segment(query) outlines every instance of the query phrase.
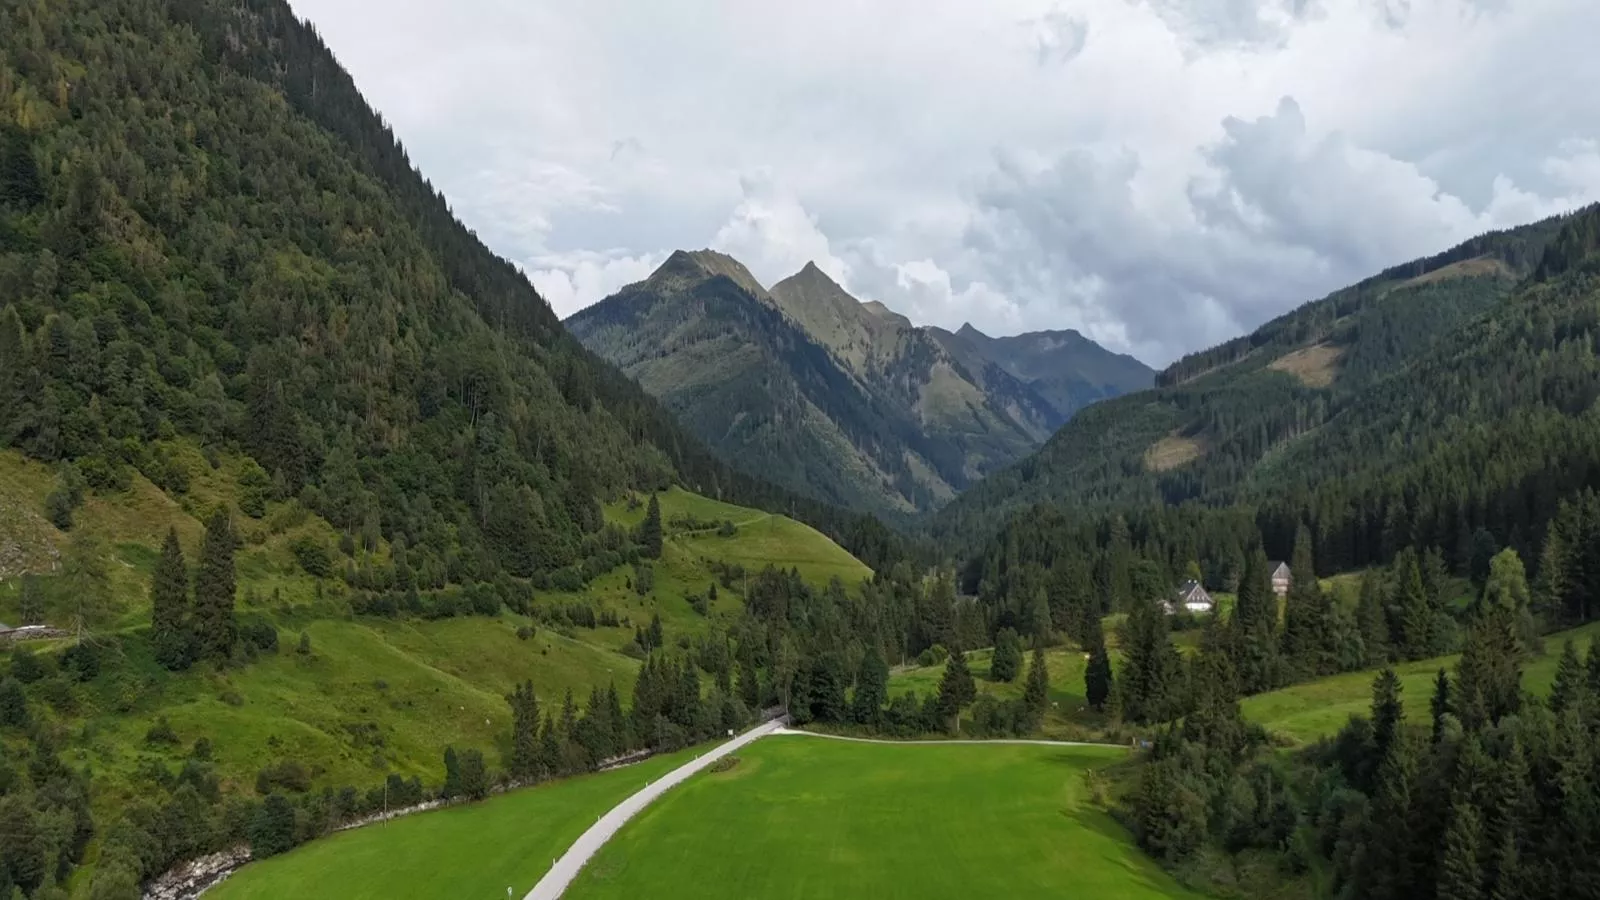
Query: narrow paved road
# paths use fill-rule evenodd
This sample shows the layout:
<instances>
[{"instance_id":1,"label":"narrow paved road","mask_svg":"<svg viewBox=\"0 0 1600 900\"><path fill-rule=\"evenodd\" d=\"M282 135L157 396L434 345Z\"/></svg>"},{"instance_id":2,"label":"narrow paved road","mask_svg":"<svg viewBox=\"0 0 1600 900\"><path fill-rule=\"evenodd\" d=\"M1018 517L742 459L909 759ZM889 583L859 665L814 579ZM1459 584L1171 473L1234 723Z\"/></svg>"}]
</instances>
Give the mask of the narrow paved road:
<instances>
[{"instance_id":1,"label":"narrow paved road","mask_svg":"<svg viewBox=\"0 0 1600 900\"><path fill-rule=\"evenodd\" d=\"M593 856L627 821L668 790L725 756L764 736L777 732L784 727L784 720L776 719L758 726L683 765L640 790L609 811L580 836L524 898L524 900L557 900Z\"/></svg>"},{"instance_id":2,"label":"narrow paved road","mask_svg":"<svg viewBox=\"0 0 1600 900\"><path fill-rule=\"evenodd\" d=\"M818 738L862 743L881 744L892 744L902 746L964 744L1009 744L1084 747L1118 747L1127 749L1125 745L1100 742L1086 742L1031 739L961 739L915 740L876 739L838 735L781 727L772 733L788 735L800 735Z\"/></svg>"}]
</instances>

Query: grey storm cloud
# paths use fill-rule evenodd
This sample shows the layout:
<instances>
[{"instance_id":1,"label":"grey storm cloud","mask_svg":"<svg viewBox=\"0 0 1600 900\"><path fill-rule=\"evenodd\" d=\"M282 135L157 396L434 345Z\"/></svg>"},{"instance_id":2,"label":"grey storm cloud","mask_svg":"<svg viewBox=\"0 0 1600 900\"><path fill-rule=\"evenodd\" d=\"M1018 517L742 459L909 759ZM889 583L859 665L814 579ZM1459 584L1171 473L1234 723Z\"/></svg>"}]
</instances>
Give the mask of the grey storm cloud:
<instances>
[{"instance_id":1,"label":"grey storm cloud","mask_svg":"<svg viewBox=\"0 0 1600 900\"><path fill-rule=\"evenodd\" d=\"M525 270L557 311L566 315L647 274L675 248L712 246L740 257L768 284L814 260L859 297L881 301L918 321L956 328L966 320L991 333L1070 327L1156 365L1254 327L1272 316L1380 269L1472 236L1600 199L1600 57L1589 45L1600 28L1600 4L1589 0L925 0L751 4L720 0L532 2L393 0L375 20L365 0L298 0L296 10L314 22L468 225Z\"/></svg>"}]
</instances>

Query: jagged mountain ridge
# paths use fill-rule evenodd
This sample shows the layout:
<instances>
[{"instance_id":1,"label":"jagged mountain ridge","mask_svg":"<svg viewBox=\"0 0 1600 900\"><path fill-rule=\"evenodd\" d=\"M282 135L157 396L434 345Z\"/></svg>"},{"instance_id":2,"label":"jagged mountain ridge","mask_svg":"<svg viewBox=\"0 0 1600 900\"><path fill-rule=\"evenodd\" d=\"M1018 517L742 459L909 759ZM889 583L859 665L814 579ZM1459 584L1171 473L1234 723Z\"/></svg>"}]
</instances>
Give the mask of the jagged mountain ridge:
<instances>
[{"instance_id":1,"label":"jagged mountain ridge","mask_svg":"<svg viewBox=\"0 0 1600 900\"><path fill-rule=\"evenodd\" d=\"M1077 409L1057 406L1034 382L1016 376L983 355L989 344L963 343L953 350L934 329L918 327L879 303L862 303L812 264L766 290L738 261L714 251L675 252L654 274L568 319L566 325L585 345L619 367L674 410L689 428L735 465L830 502L896 515L935 508L980 478L1035 448ZM1104 391L1098 383L1084 393Z\"/></svg>"}]
</instances>

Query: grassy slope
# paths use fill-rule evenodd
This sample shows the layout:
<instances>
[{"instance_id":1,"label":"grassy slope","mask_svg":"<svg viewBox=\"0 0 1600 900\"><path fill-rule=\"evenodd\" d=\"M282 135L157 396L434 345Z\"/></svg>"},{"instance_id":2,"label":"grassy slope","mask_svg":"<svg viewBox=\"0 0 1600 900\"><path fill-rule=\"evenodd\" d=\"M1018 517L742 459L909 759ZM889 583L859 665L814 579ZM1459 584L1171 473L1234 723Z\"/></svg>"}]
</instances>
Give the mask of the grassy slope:
<instances>
[{"instance_id":1,"label":"grassy slope","mask_svg":"<svg viewBox=\"0 0 1600 900\"><path fill-rule=\"evenodd\" d=\"M42 573L51 622L63 621L67 604L65 584L50 575L48 548L66 548L77 532L95 536L110 572L113 612L104 630L124 632L123 655L95 680L73 690L70 705L39 710L75 734L64 755L71 762L92 767L97 777L96 802L104 807L146 787L136 774L145 760L177 765L197 738L210 739L219 776L238 790L252 791L256 771L280 759L297 759L312 769L315 785L372 787L391 771L436 782L445 746L480 747L497 766L509 713L503 697L517 681L530 678L543 701L556 704L569 687L582 703L590 687L615 682L627 700L638 662L618 652L633 636L632 626L558 633L542 627L531 640L518 640L517 630L529 620L510 614L429 622L348 617L339 601L343 588L337 578L319 584L296 565L288 544L309 533L333 548L338 536L326 522L291 503L274 504L260 521L240 514L235 501L240 461L225 456L214 470L192 446L173 444L192 476L191 490L176 501L139 476L126 492L87 496L73 534L59 532L39 515L0 531L0 557L8 546ZM541 594L538 603L584 602L615 610L633 624L661 614L669 641L708 627L683 596L704 591L715 578L707 560L721 559L754 567L768 555L819 583L837 574L852 585L871 572L815 530L783 517L721 503L676 489L663 495L664 516L687 514L744 523L732 538L706 534L668 536L652 595L642 598L626 586L627 567L603 576L580 595ZM148 580L166 530L176 527L192 566L197 556L204 515L218 504L229 504L245 542L238 556L240 611L264 616L280 629L280 653L220 672L206 665L175 675L155 664L141 635L148 622ZM39 511L55 480L52 469L0 451L0 507ZM182 744L171 748L146 744L144 734L159 717L167 717ZM0 621L15 622L21 581L0 579ZM738 593L722 589L713 617L738 609ZM635 524L644 513L620 505L607 511L612 520ZM292 652L302 631L311 636L311 655Z\"/></svg>"},{"instance_id":2,"label":"grassy slope","mask_svg":"<svg viewBox=\"0 0 1600 900\"><path fill-rule=\"evenodd\" d=\"M764 740L743 751L737 768L722 774L702 774L645 810L602 850L567 895L576 900L615 898L798 898L825 897L918 898L1081 896L1114 899L1193 897L1140 853L1108 815L1086 803L1082 772L1121 757L1120 749L994 745L942 746L870 745L782 736Z\"/></svg>"},{"instance_id":3,"label":"grassy slope","mask_svg":"<svg viewBox=\"0 0 1600 900\"><path fill-rule=\"evenodd\" d=\"M287 854L246 867L206 895L217 900L255 900L259 898L437 898L500 898L508 885L519 899L593 820L642 785L674 767L695 751L689 750L617 770L556 782L495 797L478 805L454 807L342 833L303 846Z\"/></svg>"},{"instance_id":4,"label":"grassy slope","mask_svg":"<svg viewBox=\"0 0 1600 900\"><path fill-rule=\"evenodd\" d=\"M1059 647L1046 650L1046 661L1050 676L1049 696L1052 706L1046 718L1044 730L1047 734L1054 733L1057 726L1070 722L1083 725L1088 720L1099 721L1093 714L1085 710L1085 674L1087 658L1084 652L1075 648ZM979 692L1003 699L1020 699L1024 690L1026 670L1031 654L1025 655L1023 669L1013 682L998 682L988 679L992 649L969 651L967 658ZM947 664L941 663L936 665L903 668L892 671L889 686L889 696L896 696L913 690L922 698L937 693ZM1113 666L1120 659L1113 650Z\"/></svg>"},{"instance_id":5,"label":"grassy slope","mask_svg":"<svg viewBox=\"0 0 1600 900\"><path fill-rule=\"evenodd\" d=\"M1352 715L1369 713L1371 703L1371 688L1376 670L1337 675L1247 698L1241 704L1244 715L1274 733L1297 742L1307 742L1336 733ZM1438 670L1444 667L1453 673L1458 657L1454 655L1398 665L1395 669L1402 682L1407 715L1415 722L1429 717L1429 704ZM1563 641L1572 637L1581 652L1600 635L1600 622L1554 635L1546 639L1544 654L1529 661L1524 668L1523 683L1526 690L1542 694L1550 689Z\"/></svg>"}]
</instances>

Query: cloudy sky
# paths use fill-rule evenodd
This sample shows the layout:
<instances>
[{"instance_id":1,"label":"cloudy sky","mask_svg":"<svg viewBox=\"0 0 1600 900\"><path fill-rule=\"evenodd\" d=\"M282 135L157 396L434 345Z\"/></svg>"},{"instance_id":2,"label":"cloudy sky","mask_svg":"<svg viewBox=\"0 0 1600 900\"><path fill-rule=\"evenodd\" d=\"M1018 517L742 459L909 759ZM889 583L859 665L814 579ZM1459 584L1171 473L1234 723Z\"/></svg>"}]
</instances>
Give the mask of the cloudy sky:
<instances>
[{"instance_id":1,"label":"cloudy sky","mask_svg":"<svg viewBox=\"0 0 1600 900\"><path fill-rule=\"evenodd\" d=\"M1156 365L1245 331L1280 312L1394 263L1441 250L1471 235L1600 200L1599 1L1579 0L813 0L387 0L377 16L369 0L294 0L297 11L314 22L453 207L494 249L520 264L563 317L646 275L674 249L712 247L736 255L768 285L814 260L860 298L881 300L916 321L954 328L967 321L992 334L1070 327Z\"/></svg>"}]
</instances>

